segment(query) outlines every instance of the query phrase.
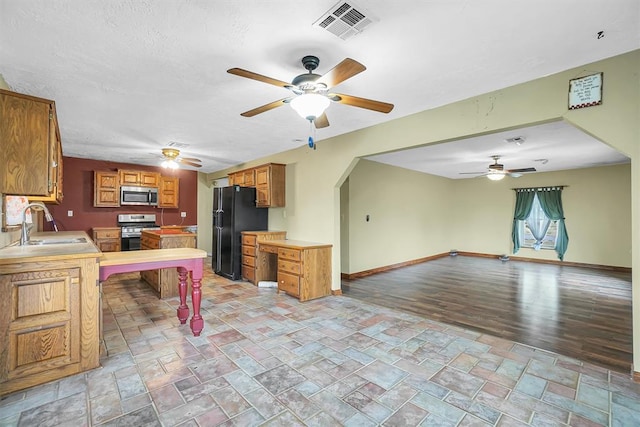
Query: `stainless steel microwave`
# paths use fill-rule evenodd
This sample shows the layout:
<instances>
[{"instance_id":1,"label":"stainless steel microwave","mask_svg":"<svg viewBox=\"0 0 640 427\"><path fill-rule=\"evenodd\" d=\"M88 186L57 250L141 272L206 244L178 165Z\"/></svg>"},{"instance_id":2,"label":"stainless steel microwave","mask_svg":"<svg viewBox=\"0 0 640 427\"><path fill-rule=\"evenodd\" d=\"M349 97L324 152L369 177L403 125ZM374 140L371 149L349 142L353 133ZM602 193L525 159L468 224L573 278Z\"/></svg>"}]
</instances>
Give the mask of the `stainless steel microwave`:
<instances>
[{"instance_id":1,"label":"stainless steel microwave","mask_svg":"<svg viewBox=\"0 0 640 427\"><path fill-rule=\"evenodd\" d=\"M135 205L158 206L158 188L131 186L120 186L120 205Z\"/></svg>"}]
</instances>

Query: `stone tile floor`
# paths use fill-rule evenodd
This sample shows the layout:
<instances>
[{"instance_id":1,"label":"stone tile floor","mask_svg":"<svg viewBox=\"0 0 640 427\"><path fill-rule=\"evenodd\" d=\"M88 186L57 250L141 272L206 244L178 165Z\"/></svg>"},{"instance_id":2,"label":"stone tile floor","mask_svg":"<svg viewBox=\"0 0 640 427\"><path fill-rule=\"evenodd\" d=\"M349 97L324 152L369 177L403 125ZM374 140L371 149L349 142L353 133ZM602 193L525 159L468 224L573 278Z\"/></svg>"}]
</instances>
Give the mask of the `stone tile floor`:
<instances>
[{"instance_id":1,"label":"stone tile floor","mask_svg":"<svg viewBox=\"0 0 640 427\"><path fill-rule=\"evenodd\" d=\"M211 273L210 268L204 275L202 309L206 325L201 337L193 337L187 325L180 325L175 316L176 298L162 301L134 274L112 276L104 285L104 328L107 353L102 359L100 368L6 396L0 403L0 426L333 426L599 426L640 426L640 386L624 375L549 352L369 304L340 295L301 303L289 296L242 282L232 282Z\"/></svg>"}]
</instances>

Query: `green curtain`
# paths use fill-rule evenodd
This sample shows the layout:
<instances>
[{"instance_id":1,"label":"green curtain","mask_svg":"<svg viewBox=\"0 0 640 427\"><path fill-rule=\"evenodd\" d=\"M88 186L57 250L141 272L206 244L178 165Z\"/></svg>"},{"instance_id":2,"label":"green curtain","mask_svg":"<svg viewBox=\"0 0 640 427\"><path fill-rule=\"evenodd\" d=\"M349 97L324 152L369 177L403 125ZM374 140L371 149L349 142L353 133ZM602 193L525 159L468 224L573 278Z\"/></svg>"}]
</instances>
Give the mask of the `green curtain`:
<instances>
[{"instance_id":1,"label":"green curtain","mask_svg":"<svg viewBox=\"0 0 640 427\"><path fill-rule=\"evenodd\" d=\"M562 261L568 246L568 234L566 230L565 221L561 198L561 189L540 189L536 191L542 209L549 219L553 221L558 221L557 236L555 249L558 255L558 258Z\"/></svg>"},{"instance_id":2,"label":"green curtain","mask_svg":"<svg viewBox=\"0 0 640 427\"><path fill-rule=\"evenodd\" d=\"M513 253L517 253L520 248L520 240L518 222L519 220L523 221L530 215L533 202L535 195L535 191L522 189L524 190L516 190L516 200L512 231Z\"/></svg>"}]
</instances>

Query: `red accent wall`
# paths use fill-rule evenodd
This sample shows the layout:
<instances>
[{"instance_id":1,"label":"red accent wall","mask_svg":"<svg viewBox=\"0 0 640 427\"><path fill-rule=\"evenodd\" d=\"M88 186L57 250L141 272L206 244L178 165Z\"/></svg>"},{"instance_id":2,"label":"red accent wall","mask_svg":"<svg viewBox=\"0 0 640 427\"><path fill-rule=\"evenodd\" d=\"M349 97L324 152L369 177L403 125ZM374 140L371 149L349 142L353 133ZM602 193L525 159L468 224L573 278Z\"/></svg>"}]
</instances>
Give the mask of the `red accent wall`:
<instances>
[{"instance_id":1,"label":"red accent wall","mask_svg":"<svg viewBox=\"0 0 640 427\"><path fill-rule=\"evenodd\" d=\"M84 231L91 235L91 228L117 226L117 215L129 213L156 213L158 225L197 225L197 187L198 183L197 172L183 169L173 170L156 167L69 157L63 157L63 182L64 198L61 204L57 205L51 204L47 205L60 231ZM179 209L158 208L145 206L125 206L117 208L93 208L94 179L94 170L114 171L120 169L156 171L165 176L175 176L179 178ZM44 225L44 230L52 230L48 223ZM66 216L69 210L73 210L73 217ZM180 218L180 212L186 212L186 218Z\"/></svg>"}]
</instances>

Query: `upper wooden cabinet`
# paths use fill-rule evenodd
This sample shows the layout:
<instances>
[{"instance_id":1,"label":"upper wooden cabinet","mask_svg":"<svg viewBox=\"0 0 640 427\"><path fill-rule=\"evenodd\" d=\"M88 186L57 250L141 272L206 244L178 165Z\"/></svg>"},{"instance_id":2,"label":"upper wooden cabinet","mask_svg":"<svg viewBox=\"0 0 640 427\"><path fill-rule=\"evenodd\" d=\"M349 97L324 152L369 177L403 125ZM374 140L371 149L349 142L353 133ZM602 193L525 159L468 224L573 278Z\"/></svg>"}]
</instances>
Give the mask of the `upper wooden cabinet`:
<instances>
[{"instance_id":1,"label":"upper wooden cabinet","mask_svg":"<svg viewBox=\"0 0 640 427\"><path fill-rule=\"evenodd\" d=\"M32 200L38 200L48 202L60 202L63 194L62 185L62 148L54 101L16 93L0 89L0 162L3 166L0 170L0 193L16 195L27 195Z\"/></svg>"},{"instance_id":2,"label":"upper wooden cabinet","mask_svg":"<svg viewBox=\"0 0 640 427\"><path fill-rule=\"evenodd\" d=\"M163 208L179 208L179 178L175 177L170 177L160 176L159 196L159 200L158 207Z\"/></svg>"},{"instance_id":3,"label":"upper wooden cabinet","mask_svg":"<svg viewBox=\"0 0 640 427\"><path fill-rule=\"evenodd\" d=\"M257 207L285 207L285 164L269 164L255 168Z\"/></svg>"},{"instance_id":4,"label":"upper wooden cabinet","mask_svg":"<svg viewBox=\"0 0 640 427\"><path fill-rule=\"evenodd\" d=\"M119 175L118 172L112 171L94 171L94 207L119 207L120 205L119 201L120 195Z\"/></svg>"},{"instance_id":5,"label":"upper wooden cabinet","mask_svg":"<svg viewBox=\"0 0 640 427\"><path fill-rule=\"evenodd\" d=\"M259 207L284 207L286 202L285 193L285 164L270 163L249 169L235 172L228 175L229 185L237 185L256 188L256 205Z\"/></svg>"},{"instance_id":6,"label":"upper wooden cabinet","mask_svg":"<svg viewBox=\"0 0 640 427\"><path fill-rule=\"evenodd\" d=\"M119 170L120 180L120 185L123 186L131 185L134 186L155 187L159 187L160 181L160 174L157 172L144 171L126 170Z\"/></svg>"}]
</instances>

